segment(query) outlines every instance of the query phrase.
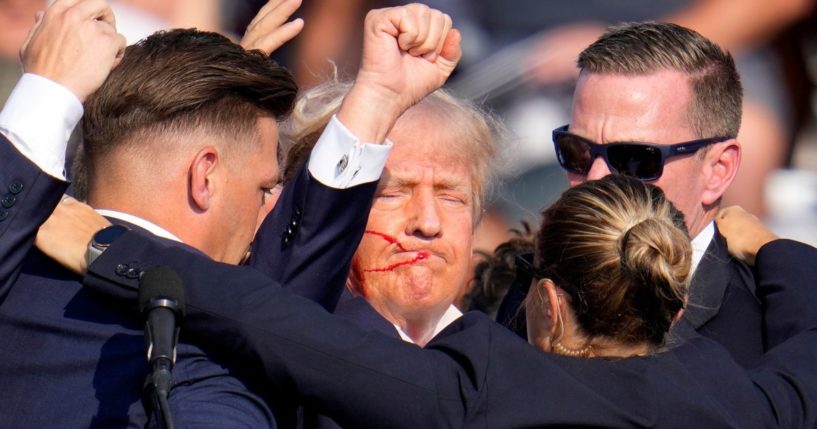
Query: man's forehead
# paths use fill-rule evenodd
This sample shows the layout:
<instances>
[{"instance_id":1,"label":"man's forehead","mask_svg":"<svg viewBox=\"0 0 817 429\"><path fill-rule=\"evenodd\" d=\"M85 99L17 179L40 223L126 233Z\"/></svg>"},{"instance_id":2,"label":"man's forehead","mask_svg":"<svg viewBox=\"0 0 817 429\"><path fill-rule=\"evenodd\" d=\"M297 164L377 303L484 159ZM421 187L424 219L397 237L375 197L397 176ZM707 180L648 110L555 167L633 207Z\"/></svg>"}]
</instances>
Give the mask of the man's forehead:
<instances>
[{"instance_id":1,"label":"man's forehead","mask_svg":"<svg viewBox=\"0 0 817 429\"><path fill-rule=\"evenodd\" d=\"M692 93L686 76L680 72L667 70L643 75L631 75L600 73L584 73L578 82L574 98L570 128L571 132L600 143L623 141L630 141L668 144L688 140L696 136L689 123L689 110L692 97Z\"/></svg>"}]
</instances>

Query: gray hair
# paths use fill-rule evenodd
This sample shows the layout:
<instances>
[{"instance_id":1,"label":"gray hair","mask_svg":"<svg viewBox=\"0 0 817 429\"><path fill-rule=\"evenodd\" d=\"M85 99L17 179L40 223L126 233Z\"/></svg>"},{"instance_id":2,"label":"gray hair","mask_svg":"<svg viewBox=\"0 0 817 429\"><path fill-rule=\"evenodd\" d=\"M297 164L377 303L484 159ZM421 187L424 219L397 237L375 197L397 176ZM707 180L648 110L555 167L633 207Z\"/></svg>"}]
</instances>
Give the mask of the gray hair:
<instances>
[{"instance_id":1,"label":"gray hair","mask_svg":"<svg viewBox=\"0 0 817 429\"><path fill-rule=\"evenodd\" d=\"M457 98L444 90L438 89L426 97L410 110L418 107L432 110L437 117L441 117L447 125L457 130L463 143L464 153L471 166L475 223L480 218L488 196L492 190L496 176L496 160L499 154L497 143L507 134L501 123L491 115L470 102ZM333 114L337 112L344 97L353 83L331 80L305 91L300 95L288 120L282 125L280 144L285 155L282 163L284 167L283 180L285 184L291 180L300 165L306 158Z\"/></svg>"}]
</instances>

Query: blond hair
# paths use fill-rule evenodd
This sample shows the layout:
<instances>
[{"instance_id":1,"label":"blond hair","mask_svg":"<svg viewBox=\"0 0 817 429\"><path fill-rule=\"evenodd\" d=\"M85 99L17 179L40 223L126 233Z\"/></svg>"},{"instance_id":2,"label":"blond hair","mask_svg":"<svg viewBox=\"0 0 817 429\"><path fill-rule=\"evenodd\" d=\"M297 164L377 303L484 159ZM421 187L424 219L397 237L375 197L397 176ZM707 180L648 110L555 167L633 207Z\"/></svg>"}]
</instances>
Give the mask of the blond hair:
<instances>
[{"instance_id":1,"label":"blond hair","mask_svg":"<svg viewBox=\"0 0 817 429\"><path fill-rule=\"evenodd\" d=\"M540 275L550 279L570 296L580 330L590 338L603 337L625 344L641 344L645 342L653 346L661 345L673 319L684 304L690 275L691 247L682 215L665 197L661 189L627 176L611 175L600 180L588 182L565 191L559 200L543 212L544 219L536 239L535 266Z\"/></svg>"}]
</instances>

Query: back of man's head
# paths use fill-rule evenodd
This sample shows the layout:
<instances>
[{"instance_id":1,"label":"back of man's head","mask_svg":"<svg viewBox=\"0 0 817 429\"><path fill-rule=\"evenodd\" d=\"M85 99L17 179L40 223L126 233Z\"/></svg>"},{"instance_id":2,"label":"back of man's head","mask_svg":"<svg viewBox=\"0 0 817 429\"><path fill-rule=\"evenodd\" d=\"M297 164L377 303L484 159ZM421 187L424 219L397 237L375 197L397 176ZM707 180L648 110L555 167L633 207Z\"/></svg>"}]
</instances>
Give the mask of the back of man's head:
<instances>
[{"instance_id":1,"label":"back of man's head","mask_svg":"<svg viewBox=\"0 0 817 429\"><path fill-rule=\"evenodd\" d=\"M702 138L714 136L736 136L740 127L742 99L742 86L732 56L695 31L670 23L642 22L623 24L609 28L607 32L580 54L577 64L582 73L604 73L634 75L645 75L664 70L674 70L688 74L694 99L689 108L689 120L693 130Z\"/></svg>"},{"instance_id":2,"label":"back of man's head","mask_svg":"<svg viewBox=\"0 0 817 429\"><path fill-rule=\"evenodd\" d=\"M122 61L105 82L86 102L83 121L84 151L82 158L90 187L94 182L94 177L106 177L107 158L113 153L125 151L132 157L146 162L166 154L165 148L151 146L158 137L185 136L195 132L203 132L237 144L255 141L257 119L262 116L283 119L290 111L298 89L290 73L261 52L245 50L220 34L190 30L159 32L127 48Z\"/></svg>"}]
</instances>

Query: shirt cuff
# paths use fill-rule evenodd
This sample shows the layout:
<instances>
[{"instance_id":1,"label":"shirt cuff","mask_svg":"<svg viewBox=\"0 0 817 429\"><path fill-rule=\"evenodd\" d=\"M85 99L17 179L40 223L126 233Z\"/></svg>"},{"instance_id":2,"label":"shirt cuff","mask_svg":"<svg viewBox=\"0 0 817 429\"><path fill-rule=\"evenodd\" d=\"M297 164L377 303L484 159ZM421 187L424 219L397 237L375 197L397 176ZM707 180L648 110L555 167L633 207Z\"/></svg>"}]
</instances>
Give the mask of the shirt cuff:
<instances>
[{"instance_id":1,"label":"shirt cuff","mask_svg":"<svg viewBox=\"0 0 817 429\"><path fill-rule=\"evenodd\" d=\"M363 143L348 130L334 115L330 120L311 153L308 168L311 175L325 186L341 189L379 180L392 147L392 143L387 139L384 144Z\"/></svg>"},{"instance_id":2,"label":"shirt cuff","mask_svg":"<svg viewBox=\"0 0 817 429\"><path fill-rule=\"evenodd\" d=\"M46 173L60 180L65 180L65 159L68 139L82 116L83 108L78 98L68 89L46 78L34 74L26 73L21 77L0 113L0 130L19 151Z\"/></svg>"}]
</instances>

